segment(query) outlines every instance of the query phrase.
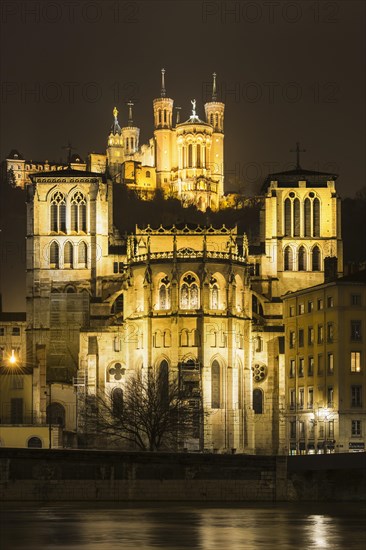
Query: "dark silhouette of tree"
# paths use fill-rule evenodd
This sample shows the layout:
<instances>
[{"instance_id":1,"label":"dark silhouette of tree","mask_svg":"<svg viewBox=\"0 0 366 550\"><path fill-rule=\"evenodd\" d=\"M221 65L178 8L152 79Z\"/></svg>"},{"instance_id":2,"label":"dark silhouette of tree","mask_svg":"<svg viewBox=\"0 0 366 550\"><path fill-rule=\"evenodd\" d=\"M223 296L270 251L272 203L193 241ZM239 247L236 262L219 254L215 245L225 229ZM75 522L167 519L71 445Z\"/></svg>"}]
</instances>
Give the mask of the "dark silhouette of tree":
<instances>
[{"instance_id":1,"label":"dark silhouette of tree","mask_svg":"<svg viewBox=\"0 0 366 550\"><path fill-rule=\"evenodd\" d=\"M146 451L156 451L160 449L179 450L183 445L185 438L189 437L199 419L197 410L191 407L179 387L178 380L168 380L166 371L154 372L152 368L135 374L128 378L123 388L115 388L111 391L106 393L102 390L95 396L88 396L82 413L89 437L93 436L94 441L98 441L97 446L113 445L117 446L124 442L130 447L134 447Z\"/></svg>"}]
</instances>

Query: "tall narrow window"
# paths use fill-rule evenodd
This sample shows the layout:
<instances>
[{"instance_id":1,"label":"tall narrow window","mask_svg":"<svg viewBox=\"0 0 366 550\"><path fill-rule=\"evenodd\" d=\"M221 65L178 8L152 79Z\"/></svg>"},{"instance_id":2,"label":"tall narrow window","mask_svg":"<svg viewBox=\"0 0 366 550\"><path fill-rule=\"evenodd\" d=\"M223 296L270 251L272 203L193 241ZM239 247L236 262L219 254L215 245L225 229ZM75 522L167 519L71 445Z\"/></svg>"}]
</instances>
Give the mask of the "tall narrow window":
<instances>
[{"instance_id":1,"label":"tall narrow window","mask_svg":"<svg viewBox=\"0 0 366 550\"><path fill-rule=\"evenodd\" d=\"M52 242L50 248L50 268L57 269L59 268L59 246L57 242Z\"/></svg>"},{"instance_id":2,"label":"tall narrow window","mask_svg":"<svg viewBox=\"0 0 366 550\"><path fill-rule=\"evenodd\" d=\"M123 392L121 388L114 388L112 392L111 398L112 402L112 412L113 416L118 417L122 416L123 410Z\"/></svg>"},{"instance_id":3,"label":"tall narrow window","mask_svg":"<svg viewBox=\"0 0 366 550\"><path fill-rule=\"evenodd\" d=\"M262 390L258 389L254 389L253 394L253 405L254 413L257 414L263 414L263 394Z\"/></svg>"},{"instance_id":4,"label":"tall narrow window","mask_svg":"<svg viewBox=\"0 0 366 550\"><path fill-rule=\"evenodd\" d=\"M193 165L193 148L192 144L189 144L188 147L188 167L192 167Z\"/></svg>"},{"instance_id":5,"label":"tall narrow window","mask_svg":"<svg viewBox=\"0 0 366 550\"><path fill-rule=\"evenodd\" d=\"M291 202L289 198L288 197L285 201L284 205L285 213L285 236L291 236Z\"/></svg>"},{"instance_id":6,"label":"tall narrow window","mask_svg":"<svg viewBox=\"0 0 366 550\"><path fill-rule=\"evenodd\" d=\"M78 191L74 195L71 201L71 230L77 232L86 232L86 201L84 195Z\"/></svg>"},{"instance_id":7,"label":"tall narrow window","mask_svg":"<svg viewBox=\"0 0 366 550\"><path fill-rule=\"evenodd\" d=\"M306 237L310 237L311 235L311 202L309 198L306 198L304 202L304 236Z\"/></svg>"},{"instance_id":8,"label":"tall narrow window","mask_svg":"<svg viewBox=\"0 0 366 550\"><path fill-rule=\"evenodd\" d=\"M298 270L301 271L306 271L306 251L304 247L302 245L299 249L298 254Z\"/></svg>"},{"instance_id":9,"label":"tall narrow window","mask_svg":"<svg viewBox=\"0 0 366 550\"><path fill-rule=\"evenodd\" d=\"M320 203L319 199L315 198L313 202L313 236L316 237L320 236Z\"/></svg>"},{"instance_id":10,"label":"tall narrow window","mask_svg":"<svg viewBox=\"0 0 366 550\"><path fill-rule=\"evenodd\" d=\"M64 267L67 268L72 268L73 266L73 245L69 241L65 243L64 252Z\"/></svg>"},{"instance_id":11,"label":"tall narrow window","mask_svg":"<svg viewBox=\"0 0 366 550\"><path fill-rule=\"evenodd\" d=\"M159 309L164 310L170 309L170 293L169 280L167 276L160 281L159 288Z\"/></svg>"},{"instance_id":12,"label":"tall narrow window","mask_svg":"<svg viewBox=\"0 0 366 550\"><path fill-rule=\"evenodd\" d=\"M53 232L66 232L66 204L64 195L61 192L57 191L53 196L51 200L50 212L51 230Z\"/></svg>"},{"instance_id":13,"label":"tall narrow window","mask_svg":"<svg viewBox=\"0 0 366 550\"><path fill-rule=\"evenodd\" d=\"M312 251L312 271L320 271L320 250L318 246L315 246Z\"/></svg>"},{"instance_id":14,"label":"tall narrow window","mask_svg":"<svg viewBox=\"0 0 366 550\"><path fill-rule=\"evenodd\" d=\"M296 198L293 202L293 210L294 222L293 235L296 237L300 236L300 203L299 199Z\"/></svg>"},{"instance_id":15,"label":"tall narrow window","mask_svg":"<svg viewBox=\"0 0 366 550\"><path fill-rule=\"evenodd\" d=\"M169 366L167 361L165 360L164 360L159 364L158 382L160 393L161 398L164 403L167 403L169 398Z\"/></svg>"},{"instance_id":16,"label":"tall narrow window","mask_svg":"<svg viewBox=\"0 0 366 550\"><path fill-rule=\"evenodd\" d=\"M199 308L199 290L196 279L190 273L183 278L183 283L180 290L180 307L183 309L195 309Z\"/></svg>"},{"instance_id":17,"label":"tall narrow window","mask_svg":"<svg viewBox=\"0 0 366 550\"><path fill-rule=\"evenodd\" d=\"M293 254L292 250L290 246L288 246L285 248L284 255L284 270L287 271L292 271L293 269Z\"/></svg>"},{"instance_id":18,"label":"tall narrow window","mask_svg":"<svg viewBox=\"0 0 366 550\"><path fill-rule=\"evenodd\" d=\"M86 268L87 266L87 247L86 243L82 241L82 242L79 243L78 248L78 259L79 267L83 267Z\"/></svg>"},{"instance_id":19,"label":"tall narrow window","mask_svg":"<svg viewBox=\"0 0 366 550\"><path fill-rule=\"evenodd\" d=\"M214 360L211 366L211 408L220 408L221 403L220 402L220 387L221 385L220 366L217 360Z\"/></svg>"},{"instance_id":20,"label":"tall narrow window","mask_svg":"<svg viewBox=\"0 0 366 550\"><path fill-rule=\"evenodd\" d=\"M201 166L201 145L199 144L197 144L196 149L196 167L200 168Z\"/></svg>"}]
</instances>

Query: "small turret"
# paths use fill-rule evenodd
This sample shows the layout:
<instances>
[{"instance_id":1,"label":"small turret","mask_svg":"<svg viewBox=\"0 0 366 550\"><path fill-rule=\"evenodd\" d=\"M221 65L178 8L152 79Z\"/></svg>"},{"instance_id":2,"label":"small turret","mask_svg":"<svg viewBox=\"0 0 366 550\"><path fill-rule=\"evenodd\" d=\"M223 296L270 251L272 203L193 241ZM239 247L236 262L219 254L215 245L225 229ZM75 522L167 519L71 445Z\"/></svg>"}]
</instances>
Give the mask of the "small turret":
<instances>
[{"instance_id":1,"label":"small turret","mask_svg":"<svg viewBox=\"0 0 366 550\"><path fill-rule=\"evenodd\" d=\"M215 132L219 132L223 133L224 129L224 111L225 107L224 103L217 101L217 96L216 73L213 73L212 101L205 104L206 121L213 126Z\"/></svg>"},{"instance_id":2,"label":"small turret","mask_svg":"<svg viewBox=\"0 0 366 550\"><path fill-rule=\"evenodd\" d=\"M128 105L128 126L122 128L122 136L123 140L124 150L125 157L129 157L133 155L138 151L139 143L139 137L140 129L133 124L133 115L132 108L134 105L130 100L127 105Z\"/></svg>"}]
</instances>

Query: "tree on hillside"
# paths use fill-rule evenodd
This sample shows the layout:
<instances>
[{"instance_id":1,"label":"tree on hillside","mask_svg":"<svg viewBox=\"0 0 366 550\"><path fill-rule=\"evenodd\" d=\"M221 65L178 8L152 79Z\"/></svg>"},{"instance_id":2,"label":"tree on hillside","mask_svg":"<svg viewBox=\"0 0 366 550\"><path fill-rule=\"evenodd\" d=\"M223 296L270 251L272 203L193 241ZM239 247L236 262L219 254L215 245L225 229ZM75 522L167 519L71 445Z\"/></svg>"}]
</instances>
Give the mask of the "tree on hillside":
<instances>
[{"instance_id":1,"label":"tree on hillside","mask_svg":"<svg viewBox=\"0 0 366 550\"><path fill-rule=\"evenodd\" d=\"M101 391L95 396L89 396L86 400L82 413L87 431L87 435L108 444L117 445L124 441L132 447L136 447L145 451L155 451L163 448L171 450L177 450L182 447L185 439L190 436L199 421L200 412L190 406L189 402L184 396L179 386L178 380L168 380L168 369L161 369L156 374L151 368L146 372L140 372L130 376L126 381L123 389L119 386L106 393Z\"/></svg>"}]
</instances>

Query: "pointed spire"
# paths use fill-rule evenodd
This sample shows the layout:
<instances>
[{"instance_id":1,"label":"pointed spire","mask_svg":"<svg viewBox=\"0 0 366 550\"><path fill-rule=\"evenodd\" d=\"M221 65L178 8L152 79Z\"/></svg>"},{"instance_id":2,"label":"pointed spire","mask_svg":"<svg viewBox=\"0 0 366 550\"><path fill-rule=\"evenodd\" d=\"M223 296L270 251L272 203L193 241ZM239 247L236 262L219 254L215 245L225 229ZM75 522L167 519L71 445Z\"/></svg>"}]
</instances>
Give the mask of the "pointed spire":
<instances>
[{"instance_id":1,"label":"pointed spire","mask_svg":"<svg viewBox=\"0 0 366 550\"><path fill-rule=\"evenodd\" d=\"M165 80L165 70L163 67L161 70L161 97L166 97Z\"/></svg>"},{"instance_id":2,"label":"pointed spire","mask_svg":"<svg viewBox=\"0 0 366 550\"><path fill-rule=\"evenodd\" d=\"M114 121L111 128L111 132L113 135L117 134L121 134L121 129L118 120L118 111L116 107L114 107L113 111Z\"/></svg>"},{"instance_id":3,"label":"pointed spire","mask_svg":"<svg viewBox=\"0 0 366 550\"><path fill-rule=\"evenodd\" d=\"M212 101L216 101L217 99L216 79L216 74L214 71L213 76L213 84L212 97Z\"/></svg>"},{"instance_id":4,"label":"pointed spire","mask_svg":"<svg viewBox=\"0 0 366 550\"><path fill-rule=\"evenodd\" d=\"M129 108L128 111L128 126L131 127L133 126L133 117L132 108L134 105L134 103L130 100L127 104Z\"/></svg>"}]
</instances>

